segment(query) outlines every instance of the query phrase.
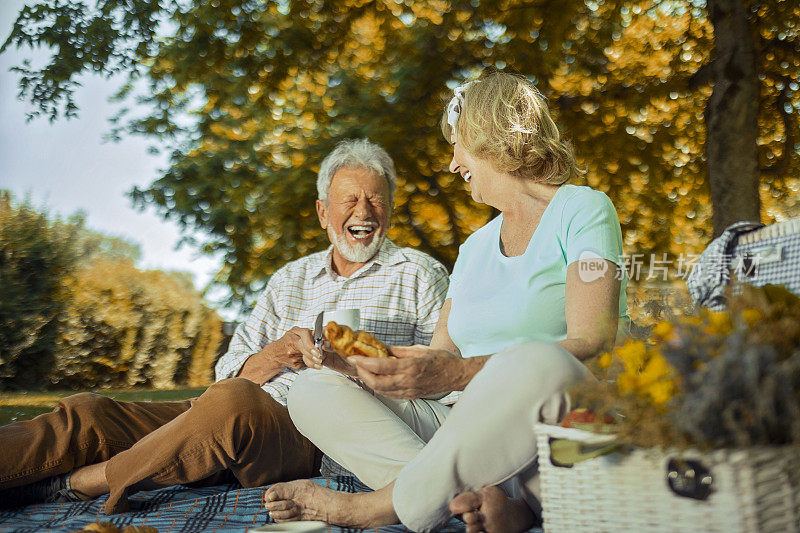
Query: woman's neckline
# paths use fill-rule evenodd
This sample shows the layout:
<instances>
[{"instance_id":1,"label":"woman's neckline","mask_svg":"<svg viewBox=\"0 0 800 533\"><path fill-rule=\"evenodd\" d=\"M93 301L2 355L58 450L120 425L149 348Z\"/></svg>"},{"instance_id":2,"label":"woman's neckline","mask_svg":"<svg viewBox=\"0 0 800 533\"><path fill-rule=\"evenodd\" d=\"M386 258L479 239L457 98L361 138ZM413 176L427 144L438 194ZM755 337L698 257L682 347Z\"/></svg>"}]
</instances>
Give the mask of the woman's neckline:
<instances>
[{"instance_id":1,"label":"woman's neckline","mask_svg":"<svg viewBox=\"0 0 800 533\"><path fill-rule=\"evenodd\" d=\"M498 224L497 235L497 241L496 250L500 258L504 260L514 260L525 256L532 248L532 244L539 232L542 223L549 214L555 201L560 192L568 184L562 184L557 188L552 197L548 202L540 217L536 228L531 235L526 245L525 249L521 254L509 256L504 252L501 235L504 218L504 214L502 212L499 216L500 220Z\"/></svg>"}]
</instances>

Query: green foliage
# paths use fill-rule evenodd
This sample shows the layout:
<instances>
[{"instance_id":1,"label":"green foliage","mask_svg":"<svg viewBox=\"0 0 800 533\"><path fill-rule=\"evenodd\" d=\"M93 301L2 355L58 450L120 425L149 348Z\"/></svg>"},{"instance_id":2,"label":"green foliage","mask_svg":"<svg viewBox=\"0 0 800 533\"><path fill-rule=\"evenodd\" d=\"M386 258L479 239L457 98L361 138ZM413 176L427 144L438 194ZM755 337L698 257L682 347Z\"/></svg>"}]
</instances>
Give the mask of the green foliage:
<instances>
[{"instance_id":1,"label":"green foliage","mask_svg":"<svg viewBox=\"0 0 800 533\"><path fill-rule=\"evenodd\" d=\"M139 254L138 246L119 238L106 236L85 228L83 215L77 214L65 221L53 220L25 205L14 205L9 193L0 191L0 389L73 388L143 385L158 388L170 388L179 385L204 386L212 380L212 369L221 339L221 321L215 312L207 307L186 274L139 270L132 264Z\"/></svg>"},{"instance_id":2,"label":"green foliage","mask_svg":"<svg viewBox=\"0 0 800 533\"><path fill-rule=\"evenodd\" d=\"M38 109L28 114L29 119L43 115L54 121L61 113L68 118L76 116L77 107L72 96L79 84L74 78L77 74L86 71L109 75L122 70L137 69L136 61L154 38L158 14L165 8L175 9L176 3L147 0L100 0L91 8L86 2L69 0L55 0L50 2L26 6L21 10L10 37L0 49L0 54L13 44L17 46L44 46L55 50L51 62L41 69L32 68L28 61L12 69L20 74L19 93L21 97L30 97Z\"/></svg>"},{"instance_id":3,"label":"green foliage","mask_svg":"<svg viewBox=\"0 0 800 533\"><path fill-rule=\"evenodd\" d=\"M450 87L487 67L512 69L532 78L542 90L587 171L585 182L608 193L619 210L627 247L649 253L697 252L711 235L711 213L706 176L704 112L709 95L709 67L714 59L714 40L705 2L650 2L631 0L566 0L559 2L444 0L413 2L343 0L166 2L152 0L104 0L93 10L77 2L57 2L53 8L25 8L5 45L45 44L59 47L52 63L41 71L22 73L22 93L55 117L61 105L69 115L71 80L83 70L111 73L125 68L133 73L121 96L139 80L148 84L143 101L151 106L150 114L126 123L122 130L163 140L171 147L171 167L150 186L131 192L139 206L156 205L164 216L211 235L201 248L209 252L223 252L226 262L217 279L242 297L260 289L265 279L284 263L326 245L313 210L314 174L325 154L343 137L367 136L385 146L395 159L400 180L391 238L424 250L451 266L460 243L492 214L489 208L473 204L462 183L448 174L449 149L436 127ZM767 222L798 211L796 201L799 156L795 146L800 76L800 8L790 1L747 1L751 37L757 41L761 91L759 145L762 170L763 217ZM166 21L161 39L151 32L158 20Z\"/></svg>"},{"instance_id":4,"label":"green foliage","mask_svg":"<svg viewBox=\"0 0 800 533\"><path fill-rule=\"evenodd\" d=\"M76 233L74 226L48 222L46 215L36 212L29 205L13 206L9 192L0 191L0 388L37 388L44 385L55 357L58 321L65 300L61 279L76 263L75 247Z\"/></svg>"},{"instance_id":5,"label":"green foliage","mask_svg":"<svg viewBox=\"0 0 800 533\"><path fill-rule=\"evenodd\" d=\"M123 238L106 235L84 227L85 221L83 213L79 213L70 217L69 222L79 227L75 245L77 249L77 253L82 264L87 264L99 258L125 259L136 263L141 257L141 247Z\"/></svg>"}]
</instances>

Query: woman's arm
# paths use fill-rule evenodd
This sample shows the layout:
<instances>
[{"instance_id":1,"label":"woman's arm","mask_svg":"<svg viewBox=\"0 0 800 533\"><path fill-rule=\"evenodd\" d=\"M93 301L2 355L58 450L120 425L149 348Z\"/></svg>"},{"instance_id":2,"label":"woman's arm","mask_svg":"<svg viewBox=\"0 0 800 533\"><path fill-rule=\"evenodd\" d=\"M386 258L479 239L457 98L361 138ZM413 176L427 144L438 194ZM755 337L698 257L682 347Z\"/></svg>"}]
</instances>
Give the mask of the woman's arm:
<instances>
[{"instance_id":1,"label":"woman's arm","mask_svg":"<svg viewBox=\"0 0 800 533\"><path fill-rule=\"evenodd\" d=\"M567 268L565 303L565 314L567 325L567 338L557 343L582 361L612 348L615 341L619 317L619 301L621 282L617 277L618 266L607 259L594 258L572 262Z\"/></svg>"},{"instance_id":2,"label":"woman's arm","mask_svg":"<svg viewBox=\"0 0 800 533\"><path fill-rule=\"evenodd\" d=\"M445 350L461 357L460 351L449 336L448 327L448 320L452 301L448 297L445 301L440 311L439 317L433 333L430 345L431 348Z\"/></svg>"},{"instance_id":3,"label":"woman's arm","mask_svg":"<svg viewBox=\"0 0 800 533\"><path fill-rule=\"evenodd\" d=\"M401 398L430 397L453 390L463 390L492 355L462 358L446 331L451 302L448 298L443 307L430 346L392 347L392 353L399 359L382 359L359 357L348 359L358 367L359 377L374 390L388 397ZM557 343L580 360L584 360L612 347L615 339L618 320L620 281L616 279L617 266L613 262L598 258L578 261L568 265L566 282L565 311L567 326L567 338Z\"/></svg>"}]
</instances>

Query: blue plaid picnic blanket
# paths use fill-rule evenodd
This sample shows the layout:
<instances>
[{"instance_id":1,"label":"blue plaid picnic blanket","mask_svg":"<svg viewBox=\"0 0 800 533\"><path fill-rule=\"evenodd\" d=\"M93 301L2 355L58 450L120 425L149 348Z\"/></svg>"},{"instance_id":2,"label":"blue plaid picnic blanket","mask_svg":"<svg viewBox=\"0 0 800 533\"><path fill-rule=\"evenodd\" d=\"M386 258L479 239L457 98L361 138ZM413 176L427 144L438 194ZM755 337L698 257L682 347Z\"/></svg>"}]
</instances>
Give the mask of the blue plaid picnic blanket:
<instances>
[{"instance_id":1,"label":"blue plaid picnic blanket","mask_svg":"<svg viewBox=\"0 0 800 533\"><path fill-rule=\"evenodd\" d=\"M37 504L15 510L0 510L0 532L29 532L36 531L69 532L80 530L89 523L101 521L113 522L119 528L130 525L155 527L160 533L190 533L206 531L239 533L272 522L263 507L264 496L268 487L242 488L238 483L208 487L175 486L153 491L139 492L129 497L130 511L115 515L105 515L102 511L106 496L91 501L68 504ZM355 477L314 477L315 482L332 489L349 492L364 492L370 490ZM439 531L446 532L464 532L464 524L454 518ZM409 531L400 525L371 530L383 533L397 533ZM328 532L343 532L360 531L330 525Z\"/></svg>"}]
</instances>

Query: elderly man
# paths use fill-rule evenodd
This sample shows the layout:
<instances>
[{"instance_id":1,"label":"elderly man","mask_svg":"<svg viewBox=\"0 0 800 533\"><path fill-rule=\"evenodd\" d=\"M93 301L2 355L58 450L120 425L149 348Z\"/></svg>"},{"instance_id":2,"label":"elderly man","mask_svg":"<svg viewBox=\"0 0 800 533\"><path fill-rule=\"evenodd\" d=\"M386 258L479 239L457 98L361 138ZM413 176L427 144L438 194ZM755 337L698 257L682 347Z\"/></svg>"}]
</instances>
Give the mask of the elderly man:
<instances>
[{"instance_id":1,"label":"elderly man","mask_svg":"<svg viewBox=\"0 0 800 533\"><path fill-rule=\"evenodd\" d=\"M286 396L297 374L306 370L303 360L315 350L310 328L319 311L360 308L361 325L389 345L429 344L447 288L447 272L440 264L422 252L396 246L386 239L396 185L394 163L382 148L364 139L342 142L324 159L319 172L317 209L320 223L333 245L329 249L289 263L273 275L247 321L236 330L229 349L216 364L217 382L196 399L173 402L120 402L98 395L83 393L64 398L53 412L0 428L0 448L5 452L0 460L0 501L5 508L43 501L79 501L110 493L104 509L108 514L127 510L127 496L135 491L191 482L212 483L235 479L247 487L314 475L318 471L321 455L314 445L296 430L286 408ZM432 401L419 409L436 410L442 406Z\"/></svg>"}]
</instances>

